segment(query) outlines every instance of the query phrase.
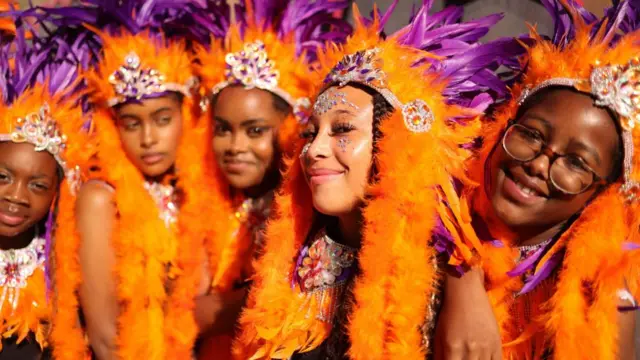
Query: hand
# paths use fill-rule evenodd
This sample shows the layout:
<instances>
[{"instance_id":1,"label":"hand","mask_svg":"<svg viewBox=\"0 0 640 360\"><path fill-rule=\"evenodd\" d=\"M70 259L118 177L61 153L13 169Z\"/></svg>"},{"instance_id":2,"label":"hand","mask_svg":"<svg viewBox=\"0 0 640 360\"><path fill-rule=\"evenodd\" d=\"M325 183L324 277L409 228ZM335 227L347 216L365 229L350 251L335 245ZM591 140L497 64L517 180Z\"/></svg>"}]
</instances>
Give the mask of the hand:
<instances>
[{"instance_id":1,"label":"hand","mask_svg":"<svg viewBox=\"0 0 640 360\"><path fill-rule=\"evenodd\" d=\"M435 359L440 360L498 360L502 358L501 339L498 325L496 320L483 284L483 275L481 270L473 269L459 278L449 275L445 275L445 282L443 303L436 327L435 342Z\"/></svg>"},{"instance_id":2,"label":"hand","mask_svg":"<svg viewBox=\"0 0 640 360\"><path fill-rule=\"evenodd\" d=\"M195 304L195 318L201 333L208 332L211 334L223 334L232 332L236 324L237 319L244 304L247 291L246 289L234 290L222 293L214 289L207 294L196 297Z\"/></svg>"}]
</instances>

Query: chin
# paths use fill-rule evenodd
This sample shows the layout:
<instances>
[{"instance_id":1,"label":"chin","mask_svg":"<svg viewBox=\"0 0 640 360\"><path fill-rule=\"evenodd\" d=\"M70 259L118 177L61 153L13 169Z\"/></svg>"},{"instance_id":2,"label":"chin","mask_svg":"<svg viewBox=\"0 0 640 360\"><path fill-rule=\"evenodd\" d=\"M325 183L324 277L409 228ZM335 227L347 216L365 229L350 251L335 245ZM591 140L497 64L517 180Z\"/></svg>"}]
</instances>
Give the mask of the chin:
<instances>
[{"instance_id":1,"label":"chin","mask_svg":"<svg viewBox=\"0 0 640 360\"><path fill-rule=\"evenodd\" d=\"M18 228L6 227L4 225L0 225L0 236L5 237L14 237L24 232L29 228L27 226L26 228L22 227Z\"/></svg>"},{"instance_id":2,"label":"chin","mask_svg":"<svg viewBox=\"0 0 640 360\"><path fill-rule=\"evenodd\" d=\"M169 164L159 163L160 164L156 164L149 166L145 164L141 164L140 169L141 172L147 177L156 177L160 176L164 174L170 170L173 164Z\"/></svg>"},{"instance_id":3,"label":"chin","mask_svg":"<svg viewBox=\"0 0 640 360\"><path fill-rule=\"evenodd\" d=\"M231 187L238 190L243 190L259 185L259 182L255 181L252 179L248 179L248 176L244 174L240 175L241 174L225 174L225 178L228 182Z\"/></svg>"},{"instance_id":4,"label":"chin","mask_svg":"<svg viewBox=\"0 0 640 360\"><path fill-rule=\"evenodd\" d=\"M327 199L325 198L319 199L314 196L313 199L313 205L316 210L323 215L337 217L347 214L352 213L356 207L354 203L348 202L343 198L339 198Z\"/></svg>"}]
</instances>

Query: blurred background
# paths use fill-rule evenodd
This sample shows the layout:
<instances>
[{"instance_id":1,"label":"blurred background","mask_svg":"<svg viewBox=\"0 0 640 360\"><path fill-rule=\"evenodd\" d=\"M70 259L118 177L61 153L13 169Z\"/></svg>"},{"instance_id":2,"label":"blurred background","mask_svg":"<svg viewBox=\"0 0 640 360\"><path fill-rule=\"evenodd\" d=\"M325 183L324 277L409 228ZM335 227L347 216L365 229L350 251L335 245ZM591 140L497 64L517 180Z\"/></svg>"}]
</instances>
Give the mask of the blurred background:
<instances>
[{"instance_id":1,"label":"blurred background","mask_svg":"<svg viewBox=\"0 0 640 360\"><path fill-rule=\"evenodd\" d=\"M474 19L494 13L501 12L505 15L504 19L486 36L486 40L507 36L515 36L529 32L526 23L535 25L541 34L550 34L552 30L552 24L551 20L538 0L434 0L433 11L437 11L449 5L456 5L463 6L465 10L464 15L465 19ZM422 0L400 0L395 12L387 24L385 29L388 34L406 25L414 4L419 4ZM367 14L372 11L374 2L383 12L394 1L390 0L354 0L362 12ZM576 0L583 4L586 8L597 15L602 15L603 9L611 4L611 0ZM78 0L30 0L35 5L66 5L78 2ZM640 331L636 331L638 355L636 359L640 360ZM29 0L19 0L20 6L24 8L29 6ZM640 314L639 312L637 329L640 329Z\"/></svg>"}]
</instances>

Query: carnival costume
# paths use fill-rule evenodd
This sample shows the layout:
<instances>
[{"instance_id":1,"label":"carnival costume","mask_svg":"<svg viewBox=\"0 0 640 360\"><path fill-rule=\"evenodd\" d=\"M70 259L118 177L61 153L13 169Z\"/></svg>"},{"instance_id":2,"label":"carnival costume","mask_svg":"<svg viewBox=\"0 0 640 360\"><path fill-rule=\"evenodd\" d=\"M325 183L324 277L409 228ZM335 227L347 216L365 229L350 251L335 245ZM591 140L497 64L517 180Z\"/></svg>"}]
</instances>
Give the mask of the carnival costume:
<instances>
[{"instance_id":1,"label":"carnival costume","mask_svg":"<svg viewBox=\"0 0 640 360\"><path fill-rule=\"evenodd\" d=\"M532 30L533 45L527 47L527 54L521 60L523 73L512 91L512 99L498 109L494 119L488 121L483 131L484 145L479 155L479 161L472 166L474 179L482 186L463 199L481 219L473 219L477 234L484 242L484 268L488 293L501 329L506 359L536 359L551 355L554 359L616 359L617 349L619 290L624 289L638 299L638 251L638 228L638 203L640 168L639 146L640 96L640 38L637 33L620 36L618 30L626 14L634 16L629 2L619 2L600 20L573 2L542 0L556 21L553 39L547 40ZM511 120L515 119L519 107L539 90L558 86L572 88L594 98L595 105L609 109L616 114L621 128L624 156L622 176L595 197L565 229L551 239L533 247L519 247L492 213L492 207L484 191L487 161Z\"/></svg>"},{"instance_id":2,"label":"carnival costume","mask_svg":"<svg viewBox=\"0 0 640 360\"><path fill-rule=\"evenodd\" d=\"M85 1L83 6L52 9L36 9L44 12L43 16L66 32L83 34L88 41L96 41L102 46L95 69L84 74L87 95L92 108L92 130L97 141L96 149L99 171L90 178L102 181L112 188L117 215L111 244L116 257L114 272L119 312L117 320L116 357L126 359L189 359L198 330L192 313L204 255L199 252L208 230L208 177L204 159L209 147L205 131L198 128L193 112L197 107L192 95L196 83L187 49L187 38L197 38L197 28L191 32L184 24L193 23L194 6L188 1L143 2L139 1L96 1ZM113 106L169 94L178 93L182 99L182 133L175 165L175 178L169 183L148 183L139 170L127 159L116 128ZM82 281L78 256L80 242L74 218L59 223L59 233L63 239L55 247L56 310L52 337L55 357L59 359L80 359L89 352L84 330L78 317L80 309L77 292ZM68 213L73 214L75 205L71 201L63 205Z\"/></svg>"},{"instance_id":3,"label":"carnival costume","mask_svg":"<svg viewBox=\"0 0 640 360\"><path fill-rule=\"evenodd\" d=\"M278 150L285 155L291 155L295 141L298 137L298 124L308 116L315 77L309 68L317 50L327 42L342 43L351 30L347 22L334 17L332 13L345 9L349 1L322 2L306 0L292 1L247 1L221 4L211 1L207 2L207 13L210 18L212 38L212 43L198 47L195 56L195 67L202 84L203 104L206 109L202 121L212 123L214 109L209 102L227 86L241 86L246 89L256 88L271 92L284 100L292 109L278 129ZM227 291L253 275L244 270L255 259L262 240L264 226L270 214L273 195L273 190L258 199L245 198L242 194L232 195L224 175L216 173L215 178L218 182L219 200L210 207L209 213L215 223L216 235L210 238L207 246L210 270L213 275L212 288L218 291ZM230 338L225 344L214 345L209 341L204 341L202 351L220 357L223 352L230 351Z\"/></svg>"},{"instance_id":4,"label":"carnival costume","mask_svg":"<svg viewBox=\"0 0 640 360\"><path fill-rule=\"evenodd\" d=\"M49 346L50 325L52 313L49 291L53 285L49 282L50 253L55 233L54 222L62 221L73 215L57 204L75 192L80 184L80 175L76 167L85 161L86 153L91 151L87 135L83 130L83 112L72 93L77 89L79 64L78 59L67 47L43 37L35 36L23 26L16 27L18 17L7 17L13 25L13 40L0 46L0 141L33 144L36 152L46 151L54 157L60 170L59 191L53 201L47 217L39 223L44 223L44 233L40 232L40 225L36 225L35 237L26 248L0 250L0 333L3 339L15 339L16 345L23 346L27 339L33 337L42 350Z\"/></svg>"},{"instance_id":5,"label":"carnival costume","mask_svg":"<svg viewBox=\"0 0 640 360\"><path fill-rule=\"evenodd\" d=\"M362 19L354 6L355 30L344 46L334 45L318 54L319 72L324 81L316 84L314 111L321 114L328 105L327 88L355 83L365 86L381 94L396 110L380 124L381 137L374 155L378 173L366 192L371 195L363 210L364 218L362 248L358 250L341 245L329 238L324 230L309 233L318 214L313 210L310 191L303 174L298 156L289 162L282 192L276 198L277 217L267 228L264 255L258 262L256 275L248 306L241 318L242 332L235 345L235 353L239 359L286 358L318 348L332 331L336 306L356 262L360 271L353 290L355 299L347 326L347 335L352 343L347 355L353 359L424 359L429 349L429 334L437 309L433 298L438 296L437 282L445 263L456 266L473 262L475 255L455 245L463 243L457 237L461 211L452 178L467 182L462 165L469 153L463 148L478 135L477 116L506 90L491 70L498 65L504 43L489 45L473 45L501 16L493 16L467 23L458 24L462 9L448 8L436 14L427 14L432 2L426 1L416 14L411 24L384 40L380 33L394 6L382 17L376 11L373 20ZM302 157L307 146L299 140L296 150ZM447 258L440 264L436 258L439 252ZM439 240L430 241L434 233L442 234Z\"/></svg>"}]
</instances>

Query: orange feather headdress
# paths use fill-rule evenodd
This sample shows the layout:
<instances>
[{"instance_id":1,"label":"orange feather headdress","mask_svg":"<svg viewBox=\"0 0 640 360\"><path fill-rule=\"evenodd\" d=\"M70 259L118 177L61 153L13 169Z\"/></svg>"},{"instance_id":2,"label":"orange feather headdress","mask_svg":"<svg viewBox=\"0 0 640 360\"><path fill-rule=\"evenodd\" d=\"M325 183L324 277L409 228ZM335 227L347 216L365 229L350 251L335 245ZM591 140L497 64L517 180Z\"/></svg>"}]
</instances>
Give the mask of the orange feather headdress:
<instances>
[{"instance_id":1,"label":"orange feather headdress","mask_svg":"<svg viewBox=\"0 0 640 360\"><path fill-rule=\"evenodd\" d=\"M8 17L0 17L0 41L4 42L8 39L5 38L10 38L14 36L16 29L15 24L12 18ZM18 5L17 2L8 0L0 0L0 13L9 11L13 9L18 9Z\"/></svg>"},{"instance_id":2,"label":"orange feather headdress","mask_svg":"<svg viewBox=\"0 0 640 360\"><path fill-rule=\"evenodd\" d=\"M638 228L638 182L640 178L640 129L640 108L638 101L640 97L640 35L636 32L621 37L616 30L628 4L623 1L604 18L600 20L577 5L561 1L544 0L544 3L558 21L553 41L545 40L532 29L534 44L527 47L527 55L521 60L524 67L522 77L512 90L513 99L501 107L493 119L488 121L483 132L484 146L472 167L472 177L480 184L484 183L485 163L511 120L526 99L540 90L550 86L570 87L594 97L596 105L608 108L618 115L621 127L624 150L624 174L585 208L577 220L555 241L549 245L535 266L534 273L523 285L518 276L511 277L506 273L513 268L515 256L511 247L496 248L491 244L484 245L486 255L483 260L489 295L502 330L506 359L531 359L552 348L554 358L562 359L575 358L615 359L617 350L617 291L627 285L633 292L638 290L638 276L633 273L629 258L638 256L637 252L625 250L636 247ZM548 302L535 305L533 324L522 333L514 327L514 317L509 309L514 303L514 294L531 290L557 268L559 277ZM481 187L472 194L474 211L490 222L492 210ZM521 296L536 296L538 289Z\"/></svg>"},{"instance_id":3,"label":"orange feather headdress","mask_svg":"<svg viewBox=\"0 0 640 360\"><path fill-rule=\"evenodd\" d=\"M97 0L90 2L100 6L74 7L58 26L97 40L102 46L95 68L85 73L86 93L93 107L92 127L97 145L95 149L99 171L95 175L115 188L114 200L118 215L111 243L116 257L115 270L116 296L121 309L117 319L116 353L118 357L158 359L191 357L197 329L192 313L205 255L198 252L209 230L207 207L212 201L205 158L209 148L206 129L198 127L194 114L197 108L192 95L194 79L186 40L180 36L171 36L162 29L176 23L164 17L187 12L187 7L174 2L142 6L140 2L102 2ZM182 94L182 134L175 163L176 185L182 196L177 223L168 227L160 217L160 209L145 187L144 175L129 161L122 146L115 122L114 105L164 95L168 93ZM55 248L56 308L53 331L54 357L62 359L78 359L88 352L84 331L79 321L77 292L82 280L78 256L80 242L74 217L70 215L58 224L58 233L66 239ZM81 25L91 15L105 31ZM60 204L68 214L74 214L74 202L70 199ZM86 169L95 164L93 160L84 164ZM113 24L114 17L125 24ZM64 8L53 13L65 14ZM110 19L110 23L100 24L104 19ZM176 11L167 10L174 5Z\"/></svg>"},{"instance_id":4,"label":"orange feather headdress","mask_svg":"<svg viewBox=\"0 0 640 360\"><path fill-rule=\"evenodd\" d=\"M440 57L403 44L413 42L438 46L438 41L427 41L429 29L446 27L484 31L499 18L472 24L439 24L434 27L426 25L431 19L426 5L418 13L413 23L385 40L380 36L381 22L377 16L372 23L361 19L355 6L355 30L344 46L334 45L318 55L319 72L327 80L316 84L316 97L329 87L358 82L380 93L396 110L380 124L381 137L375 159L378 172L377 181L367 189L372 198L365 204L362 247L358 255L361 274L355 280L353 309L347 327L351 346L348 356L353 359L424 359L427 351L420 327L430 319L431 296L435 294L439 273L435 258L437 251L429 240L440 218L458 246L450 261L454 265L473 260L474 256L456 235L460 232L457 226L463 213L452 183L452 177L467 181L462 165L469 154L462 146L478 135L477 112L466 107L447 104L452 100L445 95L453 77L462 74L452 70L447 76ZM318 299L311 293L305 293L294 280L295 260L305 243L315 217L309 189L302 173L300 161L297 157L289 161L282 192L276 197L277 217L268 227L264 254L259 264L248 307L241 318L242 332L236 343L236 355L241 359L286 358L297 352L306 352L318 347L332 330L332 323L319 319ZM451 8L432 17L438 19L458 10ZM454 119L462 117L471 118L465 125L460 125ZM297 145L298 153L305 145L300 141ZM496 51L495 56L483 69L499 57Z\"/></svg>"}]
</instances>

